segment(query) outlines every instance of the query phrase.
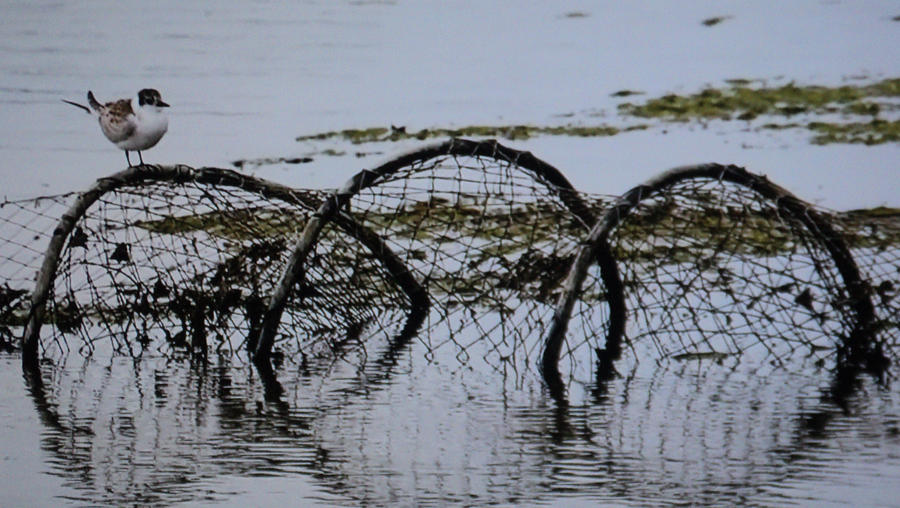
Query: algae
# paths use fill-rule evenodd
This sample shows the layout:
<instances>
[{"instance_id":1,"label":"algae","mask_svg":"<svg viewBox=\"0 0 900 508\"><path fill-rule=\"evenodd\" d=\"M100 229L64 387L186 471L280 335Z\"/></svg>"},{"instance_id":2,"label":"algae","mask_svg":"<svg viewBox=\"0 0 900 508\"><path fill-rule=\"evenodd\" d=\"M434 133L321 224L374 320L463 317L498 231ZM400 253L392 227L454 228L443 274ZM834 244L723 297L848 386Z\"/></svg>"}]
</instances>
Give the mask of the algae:
<instances>
[{"instance_id":1,"label":"algae","mask_svg":"<svg viewBox=\"0 0 900 508\"><path fill-rule=\"evenodd\" d=\"M900 79L888 79L871 85L830 87L818 86L798 86L793 83L773 88L761 87L752 89L744 80L732 81L731 86L726 88L708 88L691 95L668 94L641 104L625 103L619 105L620 113L642 118L655 118L673 121L683 121L697 119L719 119L728 120L742 116L747 120L762 115L794 116L803 113L825 114L834 113L877 115L884 106L874 103L870 99L900 97Z\"/></svg>"},{"instance_id":2,"label":"algae","mask_svg":"<svg viewBox=\"0 0 900 508\"><path fill-rule=\"evenodd\" d=\"M760 117L790 119L790 121L769 121L755 128L773 130L803 128L813 131L812 143L855 143L876 144L896 141L896 121L884 116L900 110L900 78L891 78L864 85L847 85L832 87L812 85L801 86L792 82L779 86L767 86L764 80L735 78L725 80L726 86L720 88L708 87L696 93L686 95L668 94L638 103L624 102L616 106L620 115L627 120L653 120L667 122L682 122L715 120L752 122ZM305 142L333 140L349 142L353 145L453 137L497 138L515 141L541 136L602 137L651 128L652 124L641 122L622 125L605 123L590 125L569 124L559 125L512 124L506 125L470 125L457 128L439 127L408 130L405 126L373 127L330 131L300 136L295 140ZM824 115L840 115L846 117L866 117L868 122L841 123L824 121ZM636 90L622 89L609 94L615 98L625 99L644 93ZM317 154L329 156L343 156L346 152L328 147ZM258 161L238 161L234 164L267 164L268 160L262 159ZM301 163L304 159L278 159L274 162ZM357 157L368 156L370 152L354 152ZM602 112L588 116L604 117ZM569 119L575 114L559 115ZM720 22L728 17L712 18Z\"/></svg>"},{"instance_id":3,"label":"algae","mask_svg":"<svg viewBox=\"0 0 900 508\"><path fill-rule=\"evenodd\" d=\"M232 162L232 165L238 168L266 165L278 164L282 163L287 164L304 164L313 162L314 158L307 156L301 157L276 157L252 159L240 159Z\"/></svg>"},{"instance_id":4,"label":"algae","mask_svg":"<svg viewBox=\"0 0 900 508\"><path fill-rule=\"evenodd\" d=\"M574 258L576 248L589 231L556 201L544 198L525 203L502 202L489 195L466 195L453 200L438 196L406 203L401 207L351 210L346 212L387 240L397 254L426 279L430 293L465 297L468 304L504 306L509 292L521 299L554 304ZM622 266L635 271L672 264L692 265L717 277L711 283L729 292L732 279L740 278L721 262L722 255L749 258L780 256L805 248L798 225L779 215L774 208L750 208L738 204L723 206L715 193L696 190L690 201L664 199L637 207L611 236L613 252ZM255 294L241 294L221 288L256 288L260 281L272 277L276 259L283 260L304 222L301 213L250 208L241 210L172 217L138 223L139 227L157 234L189 236L199 232L237 242L226 248L229 255L210 270L198 274L197 287L208 287L209 294L180 295L176 288L160 284L142 289L120 309L93 309L111 319L118 311L124 320L134 313L180 312L187 298L211 312L221 313L250 304ZM353 288L365 288L374 294L389 294L393 287L373 255L337 228L326 228L320 239L321 246L310 258L310 271L329 275L314 287L299 287L297 305L311 308ZM900 244L900 208L877 207L827 216L852 249L893 249ZM27 292L0 286L0 326L22 326L26 317ZM47 319L68 330L80 324L73 316L88 316L87 310L65 303L56 307ZM597 216L611 203L608 198L584 196ZM882 299L896 297L892 282L874 288ZM596 301L606 298L600 288L583 293L581 301ZM792 284L773 289L793 294L801 289ZM801 291L796 302L801 306L810 299Z\"/></svg>"},{"instance_id":5,"label":"algae","mask_svg":"<svg viewBox=\"0 0 900 508\"><path fill-rule=\"evenodd\" d=\"M587 231L560 203L548 199L514 204L493 201L483 196L461 197L454 201L433 195L429 200L410 202L398 209L357 210L348 212L352 218L395 242L401 239L439 243L470 243L474 240L485 241L473 258L481 262L489 258L527 251L537 244L558 244L579 240ZM716 245L721 251L771 257L794 249L794 231L773 209L752 210L737 206L714 208L715 196L697 192L692 196L693 206L685 206L672 200L642 206L616 229L619 259L651 259L660 255L679 261L695 259L697 245ZM201 231L210 235L238 241L282 240L301 231L306 219L302 214L281 210L278 215L269 210L251 209L169 217L159 220L138 222L137 226L156 233L181 235ZM877 207L835 214L831 219L841 227L851 248L858 248L900 244L900 208ZM598 216L610 202L603 199L588 199ZM878 235L870 233L868 226L879 226ZM670 242L647 241L650 236Z\"/></svg>"},{"instance_id":6,"label":"algae","mask_svg":"<svg viewBox=\"0 0 900 508\"><path fill-rule=\"evenodd\" d=\"M405 127L394 127L389 128L378 127L362 129L347 129L297 137L296 141L313 141L335 139L347 141L354 145L378 142L393 142L412 139L423 140L435 138L460 137L496 137L511 140L523 140L542 135L588 137L611 136L620 133L623 128L607 125L579 126L581 125L541 126L521 124L512 125L474 125L457 128L426 128L409 133Z\"/></svg>"},{"instance_id":7,"label":"algae","mask_svg":"<svg viewBox=\"0 0 900 508\"><path fill-rule=\"evenodd\" d=\"M739 120L750 122L762 116L780 118L805 117L808 121L766 122L757 128L773 130L804 128L813 132L812 144L857 143L872 145L898 141L897 120L883 118L882 115L896 111L898 107L896 98L900 97L900 79L892 78L865 85L847 85L834 87L814 86L800 86L790 83L777 87L751 87L752 80L742 79L727 80L729 87L719 88L708 87L695 94L685 95L669 94L637 104L629 102L618 105L620 114L627 116L673 122L720 120L725 121ZM869 122L812 120L806 117L837 115L844 117L868 117Z\"/></svg>"},{"instance_id":8,"label":"algae","mask_svg":"<svg viewBox=\"0 0 900 508\"><path fill-rule=\"evenodd\" d=\"M226 211L218 211L199 214L178 216L169 216L161 219L135 222L135 226L151 232L172 235L177 234L181 235L201 231L213 236L240 241L262 238L276 238L285 236L300 230L305 226L306 218L303 214L285 209L276 211L266 208L246 208Z\"/></svg>"},{"instance_id":9,"label":"algae","mask_svg":"<svg viewBox=\"0 0 900 508\"><path fill-rule=\"evenodd\" d=\"M896 120L890 121L879 119L874 119L869 122L854 122L841 124L837 123L814 122L808 123L807 128L815 133L811 143L822 145L833 143L849 143L871 145L900 141L900 121Z\"/></svg>"},{"instance_id":10,"label":"algae","mask_svg":"<svg viewBox=\"0 0 900 508\"><path fill-rule=\"evenodd\" d=\"M880 206L878 207L863 209L855 209L844 212L844 215L850 218L857 219L867 219L891 217L900 220L900 208Z\"/></svg>"}]
</instances>

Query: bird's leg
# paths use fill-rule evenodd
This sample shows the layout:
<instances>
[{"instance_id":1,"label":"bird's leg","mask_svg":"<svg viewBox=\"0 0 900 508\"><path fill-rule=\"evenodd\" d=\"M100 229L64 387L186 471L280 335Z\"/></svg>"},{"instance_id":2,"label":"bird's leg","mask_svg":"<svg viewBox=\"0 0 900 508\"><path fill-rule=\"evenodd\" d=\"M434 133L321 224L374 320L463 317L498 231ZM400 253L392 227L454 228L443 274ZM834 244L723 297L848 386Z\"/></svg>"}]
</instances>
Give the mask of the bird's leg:
<instances>
[{"instance_id":1,"label":"bird's leg","mask_svg":"<svg viewBox=\"0 0 900 508\"><path fill-rule=\"evenodd\" d=\"M130 162L129 151L127 150L125 150L126 160L128 164L128 167L133 167L131 163Z\"/></svg>"},{"instance_id":2,"label":"bird's leg","mask_svg":"<svg viewBox=\"0 0 900 508\"><path fill-rule=\"evenodd\" d=\"M142 159L142 155L140 150L137 151L137 152L139 156L140 162L142 166L144 165L144 161Z\"/></svg>"}]
</instances>

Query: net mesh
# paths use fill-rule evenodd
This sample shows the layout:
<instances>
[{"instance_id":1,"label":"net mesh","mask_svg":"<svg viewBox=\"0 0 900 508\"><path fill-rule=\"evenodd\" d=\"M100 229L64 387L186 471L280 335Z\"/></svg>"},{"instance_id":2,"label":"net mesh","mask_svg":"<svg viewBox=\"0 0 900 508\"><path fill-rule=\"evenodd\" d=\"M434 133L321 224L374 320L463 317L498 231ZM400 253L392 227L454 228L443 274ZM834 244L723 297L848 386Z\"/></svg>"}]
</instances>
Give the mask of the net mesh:
<instances>
[{"instance_id":1,"label":"net mesh","mask_svg":"<svg viewBox=\"0 0 900 508\"><path fill-rule=\"evenodd\" d=\"M629 315L625 341L634 359L703 358L722 360L732 356L774 366L801 359L820 363L833 359L838 337L853 327L839 303L847 299L842 279L821 239L796 218L780 212L775 203L764 199L748 187L711 179L688 179L666 189L664 193L645 200L610 234L611 244L622 275Z\"/></svg>"},{"instance_id":2,"label":"net mesh","mask_svg":"<svg viewBox=\"0 0 900 508\"><path fill-rule=\"evenodd\" d=\"M0 202L0 275L0 338L8 347L16 342L27 317L29 304L29 297L42 264L47 244L59 218L66 211L75 194L65 194L32 199Z\"/></svg>"},{"instance_id":3,"label":"net mesh","mask_svg":"<svg viewBox=\"0 0 900 508\"><path fill-rule=\"evenodd\" d=\"M577 193L565 199L557 180L505 153L465 154L450 151L412 159L352 195L335 220L327 222L304 262L301 281L292 287L275 345L290 357L339 357L341 352L397 336L414 303L385 266L386 246L426 290L431 304L414 340L430 361L452 357L461 367L482 361L498 370L519 372L537 363L569 269L593 226L572 204L573 196L595 217L601 217L614 202L613 198ZM330 193L292 189L291 200L255 189L181 179L122 186L104 194L77 221L65 244L53 281L42 339L44 353L68 351L71 345L88 354L104 343L121 354L139 355L153 343L156 350L235 353L251 348L268 301L306 224ZM742 358L773 367L796 361L830 367L836 346L849 329L846 286L819 233L749 188L717 179L686 179L642 201L610 232L609 241L625 289L627 320L624 348L630 360ZM29 311L29 295L55 225L77 194L0 203L2 278L0 285L0 332L9 344L20 336ZM876 336L891 357L896 356L900 278L900 218L891 211L836 213L811 208L842 234L876 304ZM593 379L597 353L605 349L610 312L600 267L592 265L574 307L560 365L571 378ZM383 245L364 237L370 231Z\"/></svg>"},{"instance_id":4,"label":"net mesh","mask_svg":"<svg viewBox=\"0 0 900 508\"><path fill-rule=\"evenodd\" d=\"M284 260L287 239L297 227L301 228L309 211L274 200L267 200L236 188L155 182L137 187L123 188L105 193L77 223L61 256L48 309L54 345L63 350L68 343L63 335L81 336L82 347L90 351L99 342L110 342L115 351L135 355L145 346L158 341L180 349L229 348L241 347L231 339L245 335L254 320L258 321L264 299ZM206 340L207 333L216 339L209 345Z\"/></svg>"},{"instance_id":5,"label":"net mesh","mask_svg":"<svg viewBox=\"0 0 900 508\"><path fill-rule=\"evenodd\" d=\"M385 238L416 278L422 281L433 302L424 330L416 336L430 358L452 354L463 366L473 360L484 361L494 368L515 371L536 363L560 288L580 242L590 229L559 197L558 190L540 174L517 165L514 160L504 157L448 155L415 162L362 190L350 200L349 209L354 218ZM589 319L602 324L605 308L593 306ZM598 211L607 199L591 196L587 203ZM581 344L593 343L595 338L585 337Z\"/></svg>"},{"instance_id":6,"label":"net mesh","mask_svg":"<svg viewBox=\"0 0 900 508\"><path fill-rule=\"evenodd\" d=\"M895 367L900 363L900 293L900 214L896 210L880 209L831 214L835 228L846 240L864 281L867 285L875 308L875 329L876 337Z\"/></svg>"},{"instance_id":7,"label":"net mesh","mask_svg":"<svg viewBox=\"0 0 900 508\"><path fill-rule=\"evenodd\" d=\"M297 191L294 199L288 201L232 186L195 182L153 181L107 191L77 220L60 256L48 302L42 341L46 355L66 355L73 343L81 353L90 354L98 347L109 347L114 353L139 356L150 348L154 353L211 352L234 354L246 349L261 321L267 299L284 266L293 240L327 192ZM387 280L372 252L362 256L360 243L347 233L324 235L317 247L324 254L311 257L305 282L294 289L292 302L284 316L294 341L281 341L280 346L304 355L338 351L351 333L379 314L378 301L390 299L392 308L403 302L392 286L360 283L365 276ZM43 254L56 223L73 195L6 204L11 213L3 218L3 231L12 231L3 247L7 277L4 289L3 311L5 331L10 335L27 320L30 294ZM54 203L51 213L41 203ZM39 236L30 246L29 235Z\"/></svg>"}]
</instances>

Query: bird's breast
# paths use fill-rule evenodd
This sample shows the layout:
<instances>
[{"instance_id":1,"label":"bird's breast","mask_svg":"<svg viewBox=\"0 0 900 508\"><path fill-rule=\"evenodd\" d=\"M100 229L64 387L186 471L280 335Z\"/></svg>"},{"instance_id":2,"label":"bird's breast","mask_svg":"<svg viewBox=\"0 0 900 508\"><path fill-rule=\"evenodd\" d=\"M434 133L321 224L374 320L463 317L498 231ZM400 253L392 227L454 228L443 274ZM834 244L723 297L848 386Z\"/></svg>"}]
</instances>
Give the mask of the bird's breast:
<instances>
[{"instance_id":1,"label":"bird's breast","mask_svg":"<svg viewBox=\"0 0 900 508\"><path fill-rule=\"evenodd\" d=\"M155 146L167 131L168 123L166 116L161 114L144 114L135 116L135 129L131 136L117 143L118 147L124 150L145 150Z\"/></svg>"}]
</instances>

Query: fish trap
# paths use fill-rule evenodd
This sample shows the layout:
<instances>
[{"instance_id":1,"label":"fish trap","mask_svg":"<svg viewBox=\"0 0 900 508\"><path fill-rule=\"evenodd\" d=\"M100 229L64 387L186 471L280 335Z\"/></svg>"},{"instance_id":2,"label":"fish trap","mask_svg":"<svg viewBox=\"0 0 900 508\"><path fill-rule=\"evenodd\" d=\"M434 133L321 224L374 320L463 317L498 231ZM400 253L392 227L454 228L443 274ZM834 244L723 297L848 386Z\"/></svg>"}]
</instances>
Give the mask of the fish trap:
<instances>
[{"instance_id":1,"label":"fish trap","mask_svg":"<svg viewBox=\"0 0 900 508\"><path fill-rule=\"evenodd\" d=\"M764 178L734 166L711 164L671 170L615 198L578 193L558 169L532 155L489 141L451 140L410 152L354 176L337 192L293 189L224 169L141 166L102 179L86 192L0 204L4 282L0 286L0 333L9 344L22 335L26 360L77 345L87 354L104 345L119 354L139 355L146 351L245 354L263 363L280 358L339 357L349 349L365 352L374 343L387 362L414 344L428 360L454 358L461 366L483 361L495 369L520 373L537 364L550 384L564 378L609 379L622 356L638 361L738 359L776 367L800 360L818 368L854 364L877 373L896 356L900 275L900 218L890 210L835 213L812 206Z\"/></svg>"}]
</instances>

